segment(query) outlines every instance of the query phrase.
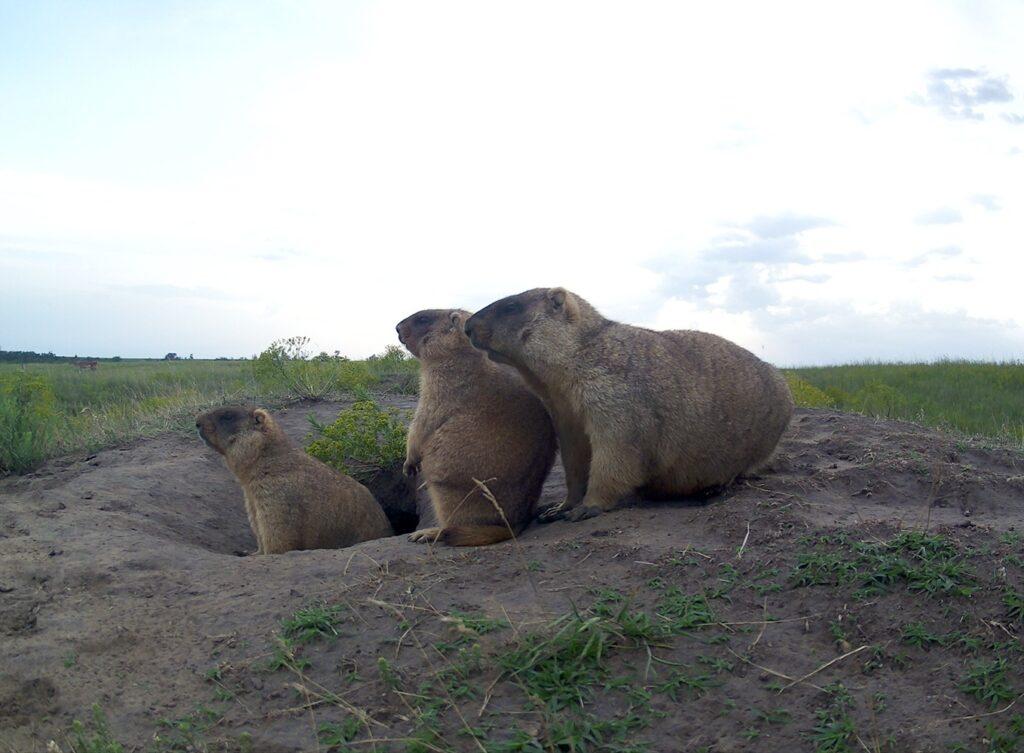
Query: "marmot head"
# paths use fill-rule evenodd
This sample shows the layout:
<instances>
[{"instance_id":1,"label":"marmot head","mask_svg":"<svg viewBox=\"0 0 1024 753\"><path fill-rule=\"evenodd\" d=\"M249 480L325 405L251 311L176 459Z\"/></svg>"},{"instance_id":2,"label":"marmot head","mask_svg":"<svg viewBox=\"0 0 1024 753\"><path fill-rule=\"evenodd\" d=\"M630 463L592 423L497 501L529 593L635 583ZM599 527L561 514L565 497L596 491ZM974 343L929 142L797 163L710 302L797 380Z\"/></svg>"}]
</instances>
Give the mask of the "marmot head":
<instances>
[{"instance_id":1,"label":"marmot head","mask_svg":"<svg viewBox=\"0 0 1024 753\"><path fill-rule=\"evenodd\" d=\"M200 436L207 445L221 454L226 455L230 447L243 435L254 433L266 434L274 426L273 421L264 409L233 406L220 408L206 412L197 416L196 425Z\"/></svg>"},{"instance_id":2,"label":"marmot head","mask_svg":"<svg viewBox=\"0 0 1024 753\"><path fill-rule=\"evenodd\" d=\"M597 313L582 299L563 288L538 288L498 300L472 315L466 322L465 331L473 346L485 352L492 360L502 363L528 362L533 353L549 358L571 351L577 338L573 330Z\"/></svg>"},{"instance_id":3,"label":"marmot head","mask_svg":"<svg viewBox=\"0 0 1024 753\"><path fill-rule=\"evenodd\" d=\"M470 312L458 309L432 309L420 311L399 322L396 328L400 342L416 357L425 361L460 350L468 350L470 346L464 331L465 322L470 317Z\"/></svg>"}]
</instances>

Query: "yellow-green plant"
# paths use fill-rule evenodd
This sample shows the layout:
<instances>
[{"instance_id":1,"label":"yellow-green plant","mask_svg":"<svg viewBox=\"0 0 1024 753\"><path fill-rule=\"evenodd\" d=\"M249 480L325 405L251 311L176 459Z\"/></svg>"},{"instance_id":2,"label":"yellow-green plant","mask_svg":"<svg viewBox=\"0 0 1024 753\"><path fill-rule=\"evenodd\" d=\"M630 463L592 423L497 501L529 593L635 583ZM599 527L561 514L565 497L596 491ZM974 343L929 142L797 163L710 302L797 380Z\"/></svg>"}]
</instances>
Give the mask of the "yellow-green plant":
<instances>
[{"instance_id":1,"label":"yellow-green plant","mask_svg":"<svg viewBox=\"0 0 1024 753\"><path fill-rule=\"evenodd\" d=\"M400 413L394 409L382 409L373 399L362 399L340 413L336 421L330 424L319 423L312 415L309 419L317 438L306 448L308 453L329 465L357 479L365 481L383 469L393 468L404 460L406 441L406 429Z\"/></svg>"},{"instance_id":2,"label":"yellow-green plant","mask_svg":"<svg viewBox=\"0 0 1024 753\"><path fill-rule=\"evenodd\" d=\"M46 457L48 449L54 438L58 416L56 409L56 399L51 385L44 377L24 371L17 371L4 375L0 381L0 473L16 473L25 471Z\"/></svg>"},{"instance_id":3,"label":"yellow-green plant","mask_svg":"<svg viewBox=\"0 0 1024 753\"><path fill-rule=\"evenodd\" d=\"M820 408L834 407L835 403L829 395L809 382L788 372L785 376L796 405L803 407Z\"/></svg>"}]
</instances>

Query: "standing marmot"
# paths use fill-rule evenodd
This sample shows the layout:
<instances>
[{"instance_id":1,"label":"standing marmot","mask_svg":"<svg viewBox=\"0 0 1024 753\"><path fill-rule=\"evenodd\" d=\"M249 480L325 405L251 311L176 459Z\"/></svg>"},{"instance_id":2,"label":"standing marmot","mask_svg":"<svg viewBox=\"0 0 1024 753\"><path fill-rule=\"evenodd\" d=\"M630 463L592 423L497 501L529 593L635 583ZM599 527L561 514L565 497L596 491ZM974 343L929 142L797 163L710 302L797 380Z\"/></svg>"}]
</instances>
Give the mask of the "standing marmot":
<instances>
[{"instance_id":1,"label":"standing marmot","mask_svg":"<svg viewBox=\"0 0 1024 753\"><path fill-rule=\"evenodd\" d=\"M718 336L695 331L653 331L610 321L580 297L561 288L535 289L494 302L469 318L465 328L474 346L488 353L493 360L514 366L546 404L556 424L569 493L558 511L574 521L600 513L635 491L651 498L685 495L732 481L737 476L769 459L791 417L794 403L781 373L746 350Z\"/></svg>"},{"instance_id":2,"label":"standing marmot","mask_svg":"<svg viewBox=\"0 0 1024 753\"><path fill-rule=\"evenodd\" d=\"M391 536L392 530L381 508L369 491L353 479L330 468L295 446L265 410L227 406L197 416L196 425L205 443L226 457L226 463L243 487L247 514L258 544L257 554L275 554L295 550L345 547L362 541Z\"/></svg>"},{"instance_id":3,"label":"standing marmot","mask_svg":"<svg viewBox=\"0 0 1024 753\"><path fill-rule=\"evenodd\" d=\"M469 312L458 310L422 310L396 325L400 340L421 363L419 403L408 434L406 472L413 475L421 470L440 527L420 530L409 536L414 541L440 541L455 546L485 545L509 539L530 522L545 479L551 467L556 447L555 433L545 409L512 369L494 364L470 344L463 330ZM503 511L505 520L472 480L484 481Z\"/></svg>"}]
</instances>

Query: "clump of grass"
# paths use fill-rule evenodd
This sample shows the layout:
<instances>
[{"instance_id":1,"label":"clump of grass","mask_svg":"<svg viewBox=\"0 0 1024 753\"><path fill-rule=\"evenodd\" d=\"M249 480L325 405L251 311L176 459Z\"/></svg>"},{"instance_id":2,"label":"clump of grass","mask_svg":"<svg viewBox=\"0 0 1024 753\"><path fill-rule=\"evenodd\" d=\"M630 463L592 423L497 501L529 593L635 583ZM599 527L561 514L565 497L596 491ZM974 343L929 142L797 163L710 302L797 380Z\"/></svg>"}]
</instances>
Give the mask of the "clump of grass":
<instances>
[{"instance_id":1,"label":"clump of grass","mask_svg":"<svg viewBox=\"0 0 1024 753\"><path fill-rule=\"evenodd\" d=\"M86 724L78 720L74 720L68 739L69 744L74 753L124 753L125 749L123 745L116 740L111 732L105 715L99 705L93 704L92 709L92 723Z\"/></svg>"},{"instance_id":2,"label":"clump of grass","mask_svg":"<svg viewBox=\"0 0 1024 753\"><path fill-rule=\"evenodd\" d=\"M1024 624L1024 593L1020 593L1008 588L1004 593L1002 599L1007 611L1009 617L1016 622Z\"/></svg>"},{"instance_id":3,"label":"clump of grass","mask_svg":"<svg viewBox=\"0 0 1024 753\"><path fill-rule=\"evenodd\" d=\"M0 377L0 473L21 473L35 466L46 457L54 441L57 424L56 399L52 386L43 376L18 370Z\"/></svg>"},{"instance_id":4,"label":"clump of grass","mask_svg":"<svg viewBox=\"0 0 1024 753\"><path fill-rule=\"evenodd\" d=\"M282 623L282 632L285 637L298 643L303 644L322 639L335 639L339 634L337 628L341 621L341 607L319 604L300 609L295 612L293 616Z\"/></svg>"},{"instance_id":5,"label":"clump of grass","mask_svg":"<svg viewBox=\"0 0 1024 753\"><path fill-rule=\"evenodd\" d=\"M960 690L993 707L1011 700L1017 696L1017 692L1011 687L1007 678L1008 661L1004 658L997 658L991 661L983 661L974 663L959 684Z\"/></svg>"},{"instance_id":6,"label":"clump of grass","mask_svg":"<svg viewBox=\"0 0 1024 753\"><path fill-rule=\"evenodd\" d=\"M361 723L355 716L347 716L341 723L327 722L320 725L317 730L318 742L330 753L345 753L353 748L347 744L358 737L361 727Z\"/></svg>"},{"instance_id":7,"label":"clump of grass","mask_svg":"<svg viewBox=\"0 0 1024 753\"><path fill-rule=\"evenodd\" d=\"M656 609L657 614L666 621L669 628L673 633L677 633L701 626L705 626L715 621L715 617L707 597L702 594L687 594L677 587L667 589L664 596L660 601Z\"/></svg>"},{"instance_id":8,"label":"clump of grass","mask_svg":"<svg viewBox=\"0 0 1024 753\"><path fill-rule=\"evenodd\" d=\"M816 723L807 737L814 745L815 753L851 753L855 750L854 743L856 739L856 726L847 709L852 702L848 692L839 682L826 688L831 697L829 705L815 711Z\"/></svg>"},{"instance_id":9,"label":"clump of grass","mask_svg":"<svg viewBox=\"0 0 1024 753\"><path fill-rule=\"evenodd\" d=\"M526 635L521 645L499 658L499 664L508 676L520 683L528 695L542 701L552 711L558 711L574 704L581 704L591 693L594 685L607 676L606 654L620 637L609 619L596 615L587 615L574 611L556 620L545 631Z\"/></svg>"},{"instance_id":10,"label":"clump of grass","mask_svg":"<svg viewBox=\"0 0 1024 753\"><path fill-rule=\"evenodd\" d=\"M859 586L853 595L857 598L865 598L885 592L901 584L911 591L937 595L969 596L974 590L976 578L956 546L944 536L905 531L887 542L865 541L851 544L844 539L822 539L815 543L812 551L798 553L796 567L790 572L790 581L796 586L830 585L834 586L852 584ZM822 546L837 545L839 549L822 551Z\"/></svg>"},{"instance_id":11,"label":"clump of grass","mask_svg":"<svg viewBox=\"0 0 1024 753\"><path fill-rule=\"evenodd\" d=\"M383 469L395 468L405 458L406 436L405 426L397 411L382 409L375 401L368 399L359 401L340 413L337 419L331 424L320 423L311 416L309 420L317 437L307 448L308 453L342 472L364 481L372 477Z\"/></svg>"}]
</instances>

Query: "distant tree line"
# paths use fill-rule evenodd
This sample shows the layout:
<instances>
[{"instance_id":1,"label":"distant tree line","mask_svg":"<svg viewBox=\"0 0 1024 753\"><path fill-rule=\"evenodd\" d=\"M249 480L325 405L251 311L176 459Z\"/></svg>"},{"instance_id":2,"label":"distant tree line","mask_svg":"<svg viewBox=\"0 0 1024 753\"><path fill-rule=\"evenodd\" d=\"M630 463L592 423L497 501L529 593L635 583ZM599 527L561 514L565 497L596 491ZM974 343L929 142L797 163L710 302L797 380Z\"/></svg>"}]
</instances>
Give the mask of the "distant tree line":
<instances>
[{"instance_id":1,"label":"distant tree line","mask_svg":"<svg viewBox=\"0 0 1024 753\"><path fill-rule=\"evenodd\" d=\"M10 351L0 350L0 362L30 363L41 362L65 362L77 359L77 357L58 356L51 352L43 353L38 353L31 351Z\"/></svg>"},{"instance_id":2,"label":"distant tree line","mask_svg":"<svg viewBox=\"0 0 1024 753\"><path fill-rule=\"evenodd\" d=\"M77 355L71 356L58 356L51 352L43 353L39 353L32 351L12 351L0 350L0 363L44 363L71 362L81 360L101 360L96 357L90 356L81 357ZM118 355L110 359L101 359L104 360L119 361L122 359Z\"/></svg>"}]
</instances>

